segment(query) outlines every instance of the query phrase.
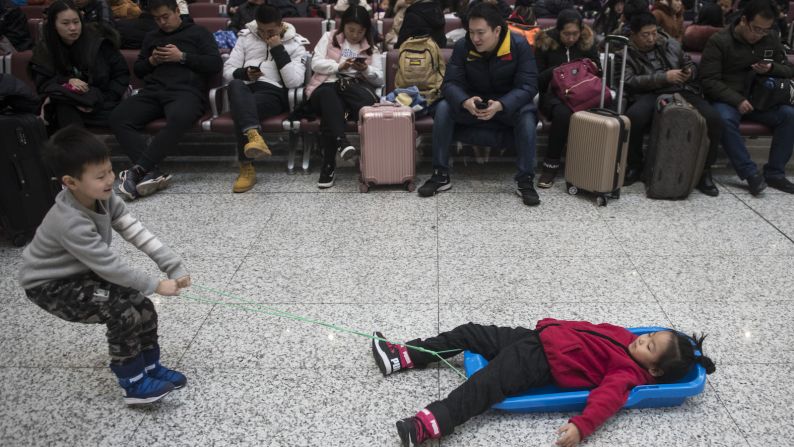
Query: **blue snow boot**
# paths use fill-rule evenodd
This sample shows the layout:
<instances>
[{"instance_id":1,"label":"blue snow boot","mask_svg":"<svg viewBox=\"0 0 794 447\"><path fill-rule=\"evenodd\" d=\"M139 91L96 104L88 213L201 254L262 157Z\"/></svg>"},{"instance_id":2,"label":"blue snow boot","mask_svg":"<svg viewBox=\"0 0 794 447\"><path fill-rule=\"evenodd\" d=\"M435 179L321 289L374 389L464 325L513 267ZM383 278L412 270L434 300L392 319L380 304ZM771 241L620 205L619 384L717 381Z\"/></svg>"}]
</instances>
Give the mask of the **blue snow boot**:
<instances>
[{"instance_id":1,"label":"blue snow boot","mask_svg":"<svg viewBox=\"0 0 794 447\"><path fill-rule=\"evenodd\" d=\"M159 346L156 346L152 349L144 350L142 353L146 374L150 377L159 380L169 382L174 385L174 389L181 389L186 385L187 379L182 373L169 369L161 365L159 361L160 355L160 350Z\"/></svg>"},{"instance_id":2,"label":"blue snow boot","mask_svg":"<svg viewBox=\"0 0 794 447\"><path fill-rule=\"evenodd\" d=\"M128 405L148 404L159 400L169 393L174 389L174 385L169 382L156 379L147 375L144 370L143 355L139 355L132 360L122 364L111 364L110 368L115 373L118 378L118 382L124 392L124 401Z\"/></svg>"}]
</instances>

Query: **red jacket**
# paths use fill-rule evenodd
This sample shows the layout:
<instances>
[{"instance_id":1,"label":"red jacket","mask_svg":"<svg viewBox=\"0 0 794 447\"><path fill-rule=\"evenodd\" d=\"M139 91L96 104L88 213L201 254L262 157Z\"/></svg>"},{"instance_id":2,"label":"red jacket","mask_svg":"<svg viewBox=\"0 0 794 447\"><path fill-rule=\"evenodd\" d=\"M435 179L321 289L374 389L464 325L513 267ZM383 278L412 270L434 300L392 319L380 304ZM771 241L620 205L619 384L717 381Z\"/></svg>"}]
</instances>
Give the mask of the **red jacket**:
<instances>
[{"instance_id":1,"label":"red jacket","mask_svg":"<svg viewBox=\"0 0 794 447\"><path fill-rule=\"evenodd\" d=\"M606 336L626 347L637 337L625 328L608 324L594 324L586 322L557 320L549 318L538 321L535 329L541 331L540 337L555 384L564 388L592 387L583 413L568 420L577 426L583 439L590 434L625 405L629 393L633 387L656 382L652 375L630 357L626 350L599 336L580 331L592 331Z\"/></svg>"}]
</instances>

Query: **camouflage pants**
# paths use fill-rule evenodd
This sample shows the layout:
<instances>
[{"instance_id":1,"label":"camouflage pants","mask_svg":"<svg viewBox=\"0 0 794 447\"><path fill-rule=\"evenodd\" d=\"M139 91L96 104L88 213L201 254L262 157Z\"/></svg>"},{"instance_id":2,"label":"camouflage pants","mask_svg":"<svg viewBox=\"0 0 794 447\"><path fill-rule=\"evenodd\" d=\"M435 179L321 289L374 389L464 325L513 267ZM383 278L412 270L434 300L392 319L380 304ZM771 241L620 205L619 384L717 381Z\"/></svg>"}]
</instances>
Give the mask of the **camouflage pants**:
<instances>
[{"instance_id":1,"label":"camouflage pants","mask_svg":"<svg viewBox=\"0 0 794 447\"><path fill-rule=\"evenodd\" d=\"M49 313L67 321L91 324L106 324L110 356L113 363L120 363L138 356L141 351L153 348L157 345L157 314L152 302L138 291L107 282L92 272L87 274L65 279L55 280L33 288L26 290L27 298Z\"/></svg>"}]
</instances>

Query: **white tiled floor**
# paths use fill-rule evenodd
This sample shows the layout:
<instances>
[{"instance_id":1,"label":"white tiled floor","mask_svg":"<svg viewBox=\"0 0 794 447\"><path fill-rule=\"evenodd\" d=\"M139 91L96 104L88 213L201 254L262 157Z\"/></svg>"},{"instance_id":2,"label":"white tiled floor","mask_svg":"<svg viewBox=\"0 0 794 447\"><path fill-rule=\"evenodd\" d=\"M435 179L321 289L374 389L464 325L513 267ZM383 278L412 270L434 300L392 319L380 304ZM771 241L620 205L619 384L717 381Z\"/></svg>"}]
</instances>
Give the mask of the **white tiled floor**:
<instances>
[{"instance_id":1,"label":"white tiled floor","mask_svg":"<svg viewBox=\"0 0 794 447\"><path fill-rule=\"evenodd\" d=\"M0 445L146 445L399 446L393 423L447 393L461 380L450 368L438 367L383 379L372 361L368 339L258 312L263 305L366 332L378 328L395 341L427 336L468 321L506 325L530 325L544 317L606 321L629 326L659 325L709 333L705 351L718 361L704 393L677 408L622 411L586 442L587 446L790 446L790 415L794 408L792 303L794 299L794 197L769 190L762 198L751 197L733 174L720 175L721 196L713 200L696 192L686 201L662 202L646 199L640 184L625 189L622 198L600 209L586 196L569 197L559 183L550 191L541 191L542 206L530 210L513 194L510 165L467 166L454 174L452 191L426 200L391 187L358 194L353 169L340 169L337 187L323 192L315 189L316 174L287 176L279 165L260 165L258 186L246 195L230 193L236 170L231 163L193 164L176 168L173 188L129 205L134 213L165 242L182 254L196 284L229 293L250 304L234 306L195 302L209 293L194 287L188 294L194 299L154 297L159 311L164 362L188 373L190 385L148 409L125 408L107 364L104 328L61 322L28 303L14 279L22 250L0 244ZM490 412L463 425L440 446L551 446L555 430L571 415L557 413L525 415ZM138 266L156 272L156 266L117 237L116 248Z\"/></svg>"}]
</instances>

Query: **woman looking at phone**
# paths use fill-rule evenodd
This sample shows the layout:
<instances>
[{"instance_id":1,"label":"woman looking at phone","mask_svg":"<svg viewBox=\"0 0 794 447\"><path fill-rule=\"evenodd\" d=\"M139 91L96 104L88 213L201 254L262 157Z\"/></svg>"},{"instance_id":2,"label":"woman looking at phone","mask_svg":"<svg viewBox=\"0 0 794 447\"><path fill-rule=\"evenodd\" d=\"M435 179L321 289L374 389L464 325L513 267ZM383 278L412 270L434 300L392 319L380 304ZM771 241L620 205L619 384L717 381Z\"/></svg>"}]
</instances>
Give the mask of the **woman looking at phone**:
<instances>
[{"instance_id":1,"label":"woman looking at phone","mask_svg":"<svg viewBox=\"0 0 794 447\"><path fill-rule=\"evenodd\" d=\"M350 7L342 14L340 27L336 30L325 33L315 47L311 67L314 73L306 91L312 110L320 116L321 127L320 142L323 152L323 163L318 183L318 188L329 188L333 186L336 157L338 152L345 161L357 155L357 150L345 137L345 119L357 120L361 107L372 105L379 100L373 89L384 84L384 80L381 57L372 42L372 23L369 15L365 8L356 5Z\"/></svg>"}]
</instances>

